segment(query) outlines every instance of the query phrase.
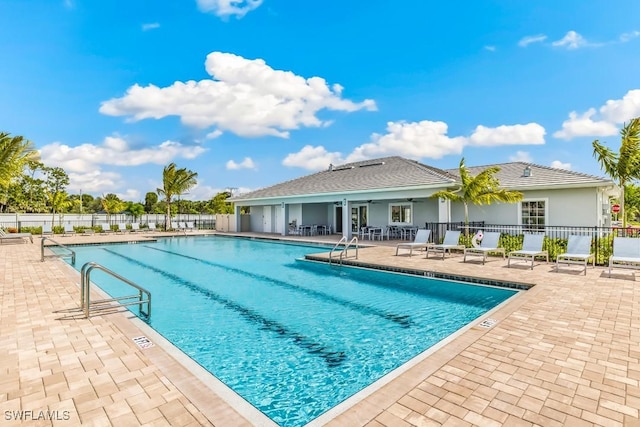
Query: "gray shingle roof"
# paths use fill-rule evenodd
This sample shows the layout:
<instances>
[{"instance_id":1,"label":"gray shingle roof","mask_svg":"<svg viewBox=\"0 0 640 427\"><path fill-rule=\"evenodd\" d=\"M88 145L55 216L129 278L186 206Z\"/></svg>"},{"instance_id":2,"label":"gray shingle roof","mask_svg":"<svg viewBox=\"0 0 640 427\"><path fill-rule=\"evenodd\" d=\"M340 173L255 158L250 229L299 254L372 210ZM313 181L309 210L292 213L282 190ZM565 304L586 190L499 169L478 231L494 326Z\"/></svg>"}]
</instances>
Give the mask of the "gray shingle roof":
<instances>
[{"instance_id":1,"label":"gray shingle roof","mask_svg":"<svg viewBox=\"0 0 640 427\"><path fill-rule=\"evenodd\" d=\"M410 159L395 156L340 165L333 168L232 197L230 201L269 198L285 197L329 193L345 193L381 189L395 189L420 186L425 187L439 187L446 188L459 182L458 168L445 170L429 166ZM577 172L521 162L468 167L471 174L476 175L488 167L497 166L501 169L496 175L502 187L516 189L556 186L560 187L583 186L601 186L613 184L610 180ZM531 171L530 176L525 177L523 171L528 166Z\"/></svg>"},{"instance_id":2,"label":"gray shingle roof","mask_svg":"<svg viewBox=\"0 0 640 427\"><path fill-rule=\"evenodd\" d=\"M448 186L456 181L456 177L440 169L425 165L415 161L396 156L351 163L333 167L333 170L327 170L288 181L234 197L240 200L326 193L338 193L388 188L393 188L419 186Z\"/></svg>"},{"instance_id":3,"label":"gray shingle roof","mask_svg":"<svg viewBox=\"0 0 640 427\"><path fill-rule=\"evenodd\" d=\"M519 189L533 187L547 187L551 186L566 187L585 185L601 186L613 184L611 180L604 178L568 170L543 166L535 164L523 162L513 162L507 163L470 167L466 167L472 175L476 175L489 167L496 166L501 169L495 175L502 187L508 188ZM447 172L459 178L458 168L454 169L448 169ZM530 176L525 176L524 171L527 166L530 170Z\"/></svg>"}]
</instances>

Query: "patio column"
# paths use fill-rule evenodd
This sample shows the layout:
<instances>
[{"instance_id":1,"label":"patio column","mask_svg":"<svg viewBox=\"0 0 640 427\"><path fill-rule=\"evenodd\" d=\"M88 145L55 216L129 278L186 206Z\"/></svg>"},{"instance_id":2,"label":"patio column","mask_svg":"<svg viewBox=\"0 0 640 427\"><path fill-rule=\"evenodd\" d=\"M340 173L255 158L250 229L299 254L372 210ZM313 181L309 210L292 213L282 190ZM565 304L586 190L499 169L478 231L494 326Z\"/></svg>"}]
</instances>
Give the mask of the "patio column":
<instances>
[{"instance_id":1,"label":"patio column","mask_svg":"<svg viewBox=\"0 0 640 427\"><path fill-rule=\"evenodd\" d=\"M281 225L281 234L282 236L286 236L289 232L289 226L288 228L289 220L289 205L284 202L282 202L280 206L281 212L280 216L279 214Z\"/></svg>"},{"instance_id":2,"label":"patio column","mask_svg":"<svg viewBox=\"0 0 640 427\"><path fill-rule=\"evenodd\" d=\"M451 204L450 200L439 198L438 201L438 222L442 223L446 223L451 222Z\"/></svg>"},{"instance_id":3,"label":"patio column","mask_svg":"<svg viewBox=\"0 0 640 427\"><path fill-rule=\"evenodd\" d=\"M234 209L234 214L235 230L232 231L240 232L241 230L241 207L237 204L235 204Z\"/></svg>"},{"instance_id":4,"label":"patio column","mask_svg":"<svg viewBox=\"0 0 640 427\"><path fill-rule=\"evenodd\" d=\"M350 240L352 235L351 226L352 228L351 219L351 212L350 214L351 207L351 203L346 199L342 199L342 235L348 239L346 240Z\"/></svg>"}]
</instances>

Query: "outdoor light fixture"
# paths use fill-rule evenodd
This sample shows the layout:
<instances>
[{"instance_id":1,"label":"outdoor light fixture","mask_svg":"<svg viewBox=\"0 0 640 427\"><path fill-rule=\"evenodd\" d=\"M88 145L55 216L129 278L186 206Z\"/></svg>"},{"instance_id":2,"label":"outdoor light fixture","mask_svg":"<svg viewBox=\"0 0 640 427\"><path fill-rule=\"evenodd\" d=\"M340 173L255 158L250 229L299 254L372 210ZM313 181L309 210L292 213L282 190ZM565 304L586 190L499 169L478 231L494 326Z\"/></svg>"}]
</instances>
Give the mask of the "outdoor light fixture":
<instances>
[{"instance_id":1,"label":"outdoor light fixture","mask_svg":"<svg viewBox=\"0 0 640 427\"><path fill-rule=\"evenodd\" d=\"M524 177L530 177L531 175L531 168L528 166L527 165L524 169L523 174Z\"/></svg>"}]
</instances>

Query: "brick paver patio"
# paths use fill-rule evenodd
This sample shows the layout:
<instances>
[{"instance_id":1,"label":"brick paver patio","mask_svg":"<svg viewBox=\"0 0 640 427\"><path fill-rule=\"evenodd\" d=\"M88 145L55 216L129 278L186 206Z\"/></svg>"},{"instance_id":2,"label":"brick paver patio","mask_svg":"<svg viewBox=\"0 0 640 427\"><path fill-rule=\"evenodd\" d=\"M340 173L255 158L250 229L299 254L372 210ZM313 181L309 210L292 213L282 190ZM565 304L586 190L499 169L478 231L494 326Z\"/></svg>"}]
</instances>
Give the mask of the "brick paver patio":
<instances>
[{"instance_id":1,"label":"brick paver patio","mask_svg":"<svg viewBox=\"0 0 640 427\"><path fill-rule=\"evenodd\" d=\"M508 269L502 258L493 258L485 265L462 262L462 257L455 254L445 260L425 259L422 251L409 256L394 256L395 246L387 244L359 250L359 262L391 265L529 283L536 285L471 325L433 351L413 361L402 372L313 421L311 425L354 426L503 425L512 426L640 426L640 286L633 271L619 271L610 279L603 268L589 268L586 277L574 271L553 272L552 264L541 263L532 270L518 266ZM268 424L227 395L210 386L210 375L190 373L174 353L160 344L142 350L131 339L145 334L142 323L127 313L59 320L65 314L57 311L79 306L79 274L57 258L40 262L39 238L34 244L0 244L0 416L7 425L181 425L206 425L233 426ZM55 238L65 243L141 238L137 236L99 236ZM497 322L490 328L479 327L479 322L488 316ZM34 420L40 414L57 418Z\"/></svg>"}]
</instances>

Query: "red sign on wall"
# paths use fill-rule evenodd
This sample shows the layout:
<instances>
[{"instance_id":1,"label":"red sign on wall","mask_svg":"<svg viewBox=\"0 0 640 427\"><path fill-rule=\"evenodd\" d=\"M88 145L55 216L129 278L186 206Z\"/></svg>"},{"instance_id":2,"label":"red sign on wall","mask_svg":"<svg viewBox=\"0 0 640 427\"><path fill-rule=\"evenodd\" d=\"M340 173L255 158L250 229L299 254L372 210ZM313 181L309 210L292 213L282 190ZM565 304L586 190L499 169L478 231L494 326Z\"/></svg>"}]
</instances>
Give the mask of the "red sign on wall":
<instances>
[{"instance_id":1,"label":"red sign on wall","mask_svg":"<svg viewBox=\"0 0 640 427\"><path fill-rule=\"evenodd\" d=\"M620 211L620 205L618 204L614 204L611 209L613 213L619 213Z\"/></svg>"}]
</instances>

